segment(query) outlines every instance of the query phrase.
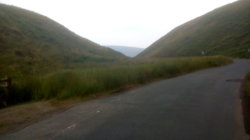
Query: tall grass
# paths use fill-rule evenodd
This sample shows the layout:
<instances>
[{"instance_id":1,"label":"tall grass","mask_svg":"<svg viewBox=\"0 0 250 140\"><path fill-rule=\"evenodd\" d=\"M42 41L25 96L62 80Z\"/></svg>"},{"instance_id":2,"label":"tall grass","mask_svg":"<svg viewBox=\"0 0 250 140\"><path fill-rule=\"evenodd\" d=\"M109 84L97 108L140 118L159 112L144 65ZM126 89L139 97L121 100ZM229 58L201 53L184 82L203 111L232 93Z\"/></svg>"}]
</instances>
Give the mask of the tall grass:
<instances>
[{"instance_id":1,"label":"tall grass","mask_svg":"<svg viewBox=\"0 0 250 140\"><path fill-rule=\"evenodd\" d=\"M62 98L79 97L86 96L91 94L107 92L120 89L129 86L139 85L150 82L155 80L167 78L202 69L227 64L231 62L231 59L225 57L219 56L209 57L178 58L155 60L146 61L138 60L135 62L129 62L117 65L108 65L101 67L96 67L79 69L67 70L63 70L59 72L51 73L45 75L35 76L31 76L14 81L14 92L16 97L20 96L19 98L27 100L36 100L56 98Z\"/></svg>"}]
</instances>

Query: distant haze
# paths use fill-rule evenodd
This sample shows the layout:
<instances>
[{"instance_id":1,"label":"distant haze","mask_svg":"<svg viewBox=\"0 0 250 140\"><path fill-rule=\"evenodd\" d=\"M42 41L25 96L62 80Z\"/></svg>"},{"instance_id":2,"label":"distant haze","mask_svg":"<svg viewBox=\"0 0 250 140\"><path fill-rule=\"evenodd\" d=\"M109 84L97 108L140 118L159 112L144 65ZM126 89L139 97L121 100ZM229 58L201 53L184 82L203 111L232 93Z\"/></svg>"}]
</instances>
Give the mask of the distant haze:
<instances>
[{"instance_id":1,"label":"distant haze","mask_svg":"<svg viewBox=\"0 0 250 140\"><path fill-rule=\"evenodd\" d=\"M144 50L143 48L130 47L122 46L108 46L106 47L112 48L112 49L122 53L123 54L130 57L134 57Z\"/></svg>"},{"instance_id":2,"label":"distant haze","mask_svg":"<svg viewBox=\"0 0 250 140\"><path fill-rule=\"evenodd\" d=\"M99 44L104 45L135 46L145 48L164 35L175 27L194 18L202 15L218 7L235 1L237 0L208 0L210 1L194 0L183 1L177 0L66 0L0 0L0 3L4 3L14 5L20 7L42 14L62 24L74 32Z\"/></svg>"}]
</instances>

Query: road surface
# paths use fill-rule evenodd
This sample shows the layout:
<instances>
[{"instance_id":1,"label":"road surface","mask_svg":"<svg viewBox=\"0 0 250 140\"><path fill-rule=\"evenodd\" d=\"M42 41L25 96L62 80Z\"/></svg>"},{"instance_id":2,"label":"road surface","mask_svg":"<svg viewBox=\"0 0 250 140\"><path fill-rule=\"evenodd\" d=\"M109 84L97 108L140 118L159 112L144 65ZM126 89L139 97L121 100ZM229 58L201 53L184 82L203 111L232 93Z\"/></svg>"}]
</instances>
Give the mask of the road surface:
<instances>
[{"instance_id":1,"label":"road surface","mask_svg":"<svg viewBox=\"0 0 250 140\"><path fill-rule=\"evenodd\" d=\"M230 65L201 71L174 78L157 82L113 96L86 102L72 108L60 114L55 115L48 119L37 123L12 134L0 137L0 139L32 140L37 139L79 140L247 140L248 138L244 131L240 94L240 81L248 71L250 73L250 60L235 60L235 63Z\"/></svg>"}]
</instances>

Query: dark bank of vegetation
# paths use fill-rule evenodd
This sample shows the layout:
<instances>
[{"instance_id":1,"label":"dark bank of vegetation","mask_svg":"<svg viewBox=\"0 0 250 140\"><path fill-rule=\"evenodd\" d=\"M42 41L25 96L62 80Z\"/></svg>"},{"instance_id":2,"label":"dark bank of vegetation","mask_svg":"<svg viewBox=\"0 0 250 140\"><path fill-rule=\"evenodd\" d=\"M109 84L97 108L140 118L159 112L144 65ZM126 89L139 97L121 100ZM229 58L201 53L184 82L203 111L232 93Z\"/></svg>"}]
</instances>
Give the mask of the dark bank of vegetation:
<instances>
[{"instance_id":1,"label":"dark bank of vegetation","mask_svg":"<svg viewBox=\"0 0 250 140\"><path fill-rule=\"evenodd\" d=\"M151 82L155 80L168 78L176 76L201 69L223 65L230 63L231 59L225 57L219 56L215 56L213 57L200 57L180 58L149 60L148 61L142 60L123 62L119 64L104 64L101 66L96 65L91 67L71 69L64 69L56 72L46 73L38 75L31 74L13 78L13 84L11 94L9 98L9 102L16 103L26 101L36 101L55 98L58 99L62 99L76 97L84 97L95 94L100 93L105 93L123 89L128 87L135 86Z\"/></svg>"},{"instance_id":2,"label":"dark bank of vegetation","mask_svg":"<svg viewBox=\"0 0 250 140\"><path fill-rule=\"evenodd\" d=\"M240 58L250 58L250 0L240 0L238 1L227 5L210 12L202 16L188 22L178 27L170 32L154 43L149 47L142 52L138 57L150 57L157 58L155 57L184 56L190 56L213 55L221 55Z\"/></svg>"},{"instance_id":3,"label":"dark bank of vegetation","mask_svg":"<svg viewBox=\"0 0 250 140\"><path fill-rule=\"evenodd\" d=\"M243 91L242 103L243 113L244 125L246 133L249 135L250 135L250 73L248 73L245 78L245 80L243 84L242 83Z\"/></svg>"},{"instance_id":4,"label":"dark bank of vegetation","mask_svg":"<svg viewBox=\"0 0 250 140\"><path fill-rule=\"evenodd\" d=\"M248 97L249 96L250 98L250 73L248 73L246 77L246 86L245 90Z\"/></svg>"}]
</instances>

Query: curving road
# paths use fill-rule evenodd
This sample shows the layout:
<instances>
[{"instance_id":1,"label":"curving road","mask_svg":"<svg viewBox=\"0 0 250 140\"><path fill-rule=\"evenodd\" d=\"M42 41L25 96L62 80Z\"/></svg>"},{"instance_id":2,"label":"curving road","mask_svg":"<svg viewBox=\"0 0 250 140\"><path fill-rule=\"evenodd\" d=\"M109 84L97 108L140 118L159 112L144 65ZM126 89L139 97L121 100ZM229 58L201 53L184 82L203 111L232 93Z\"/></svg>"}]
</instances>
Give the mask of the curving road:
<instances>
[{"instance_id":1,"label":"curving road","mask_svg":"<svg viewBox=\"0 0 250 140\"><path fill-rule=\"evenodd\" d=\"M51 139L66 140L70 139L89 140L247 140L248 138L244 131L240 95L240 81L248 71L250 73L250 60L237 60L232 64L227 66L200 71L175 78L156 82L143 87L132 90L110 97L89 101L81 104L70 109L65 112L56 115L48 119L32 125L18 132L0 137L0 139L22 140L45 139Z\"/></svg>"}]
</instances>

